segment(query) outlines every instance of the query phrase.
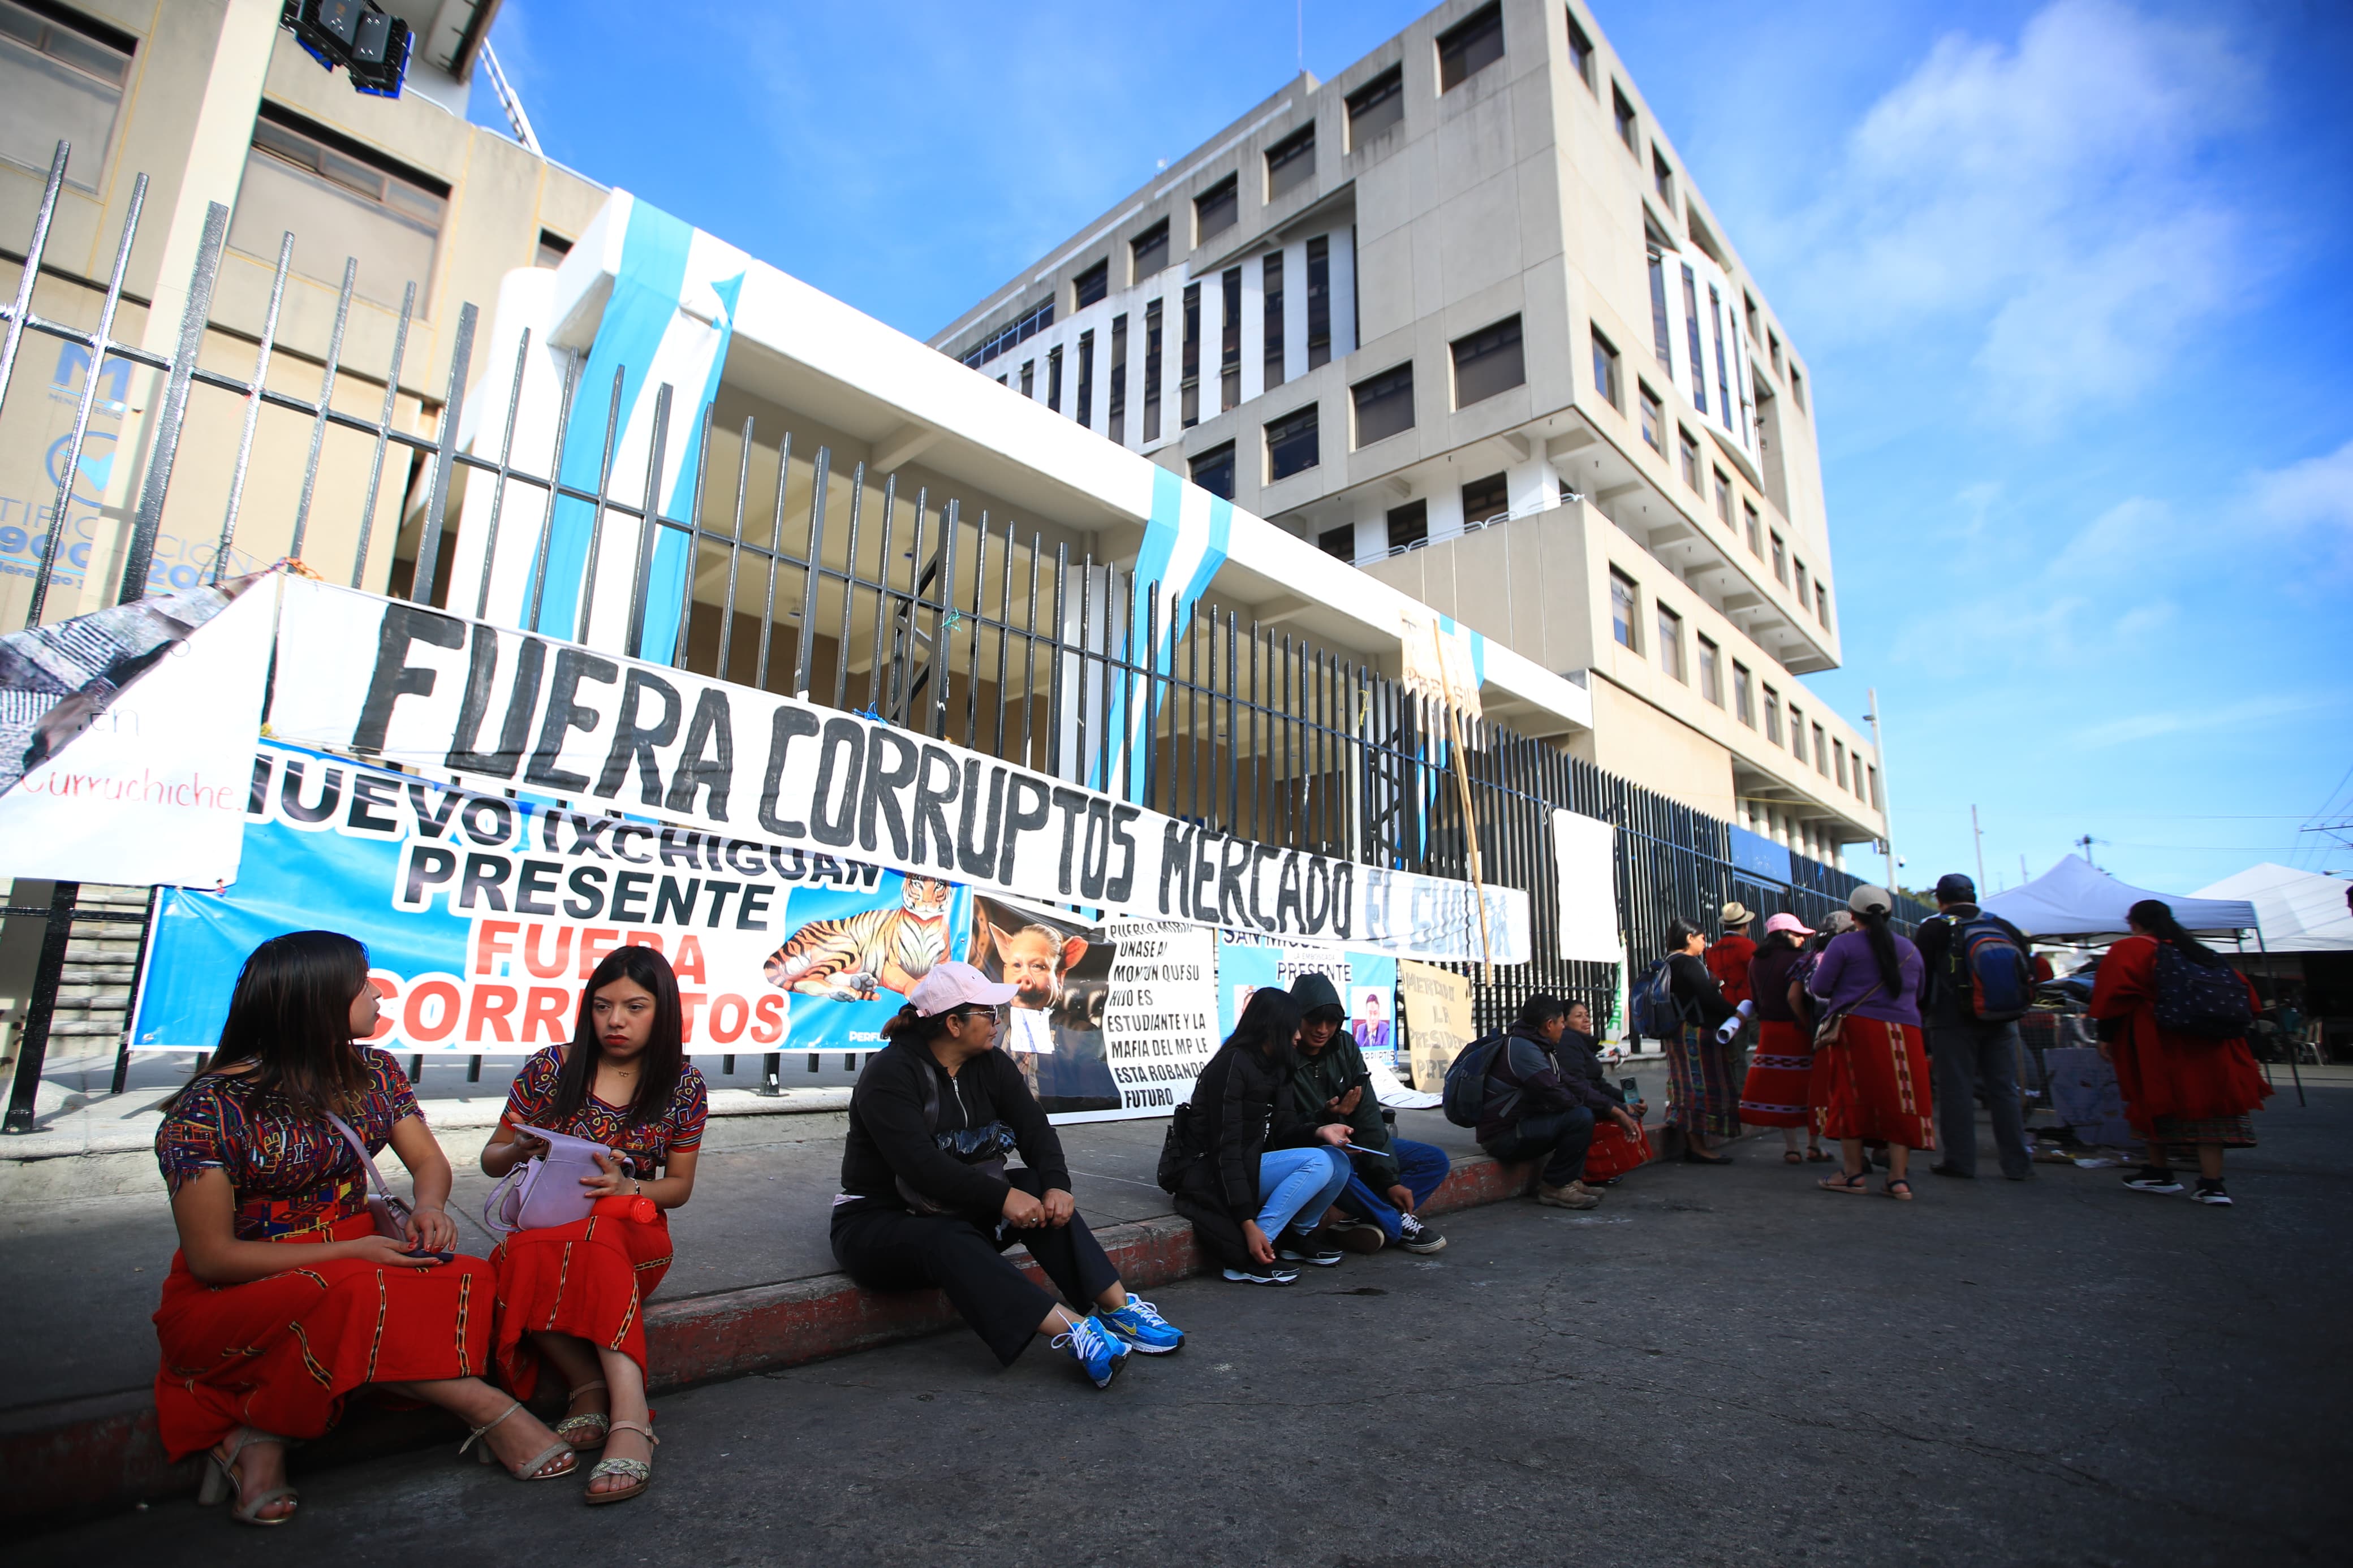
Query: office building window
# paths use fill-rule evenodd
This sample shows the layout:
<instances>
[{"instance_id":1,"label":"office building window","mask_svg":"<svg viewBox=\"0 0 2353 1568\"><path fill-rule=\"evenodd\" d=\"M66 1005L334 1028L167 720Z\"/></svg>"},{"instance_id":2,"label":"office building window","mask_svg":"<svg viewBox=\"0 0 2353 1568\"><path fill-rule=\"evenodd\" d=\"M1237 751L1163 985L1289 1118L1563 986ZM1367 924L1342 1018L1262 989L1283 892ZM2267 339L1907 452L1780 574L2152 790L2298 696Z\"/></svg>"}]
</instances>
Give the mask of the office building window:
<instances>
[{"instance_id":1,"label":"office building window","mask_svg":"<svg viewBox=\"0 0 2353 1568\"><path fill-rule=\"evenodd\" d=\"M1768 350L1768 357L1775 374L1781 374L1783 370L1782 363L1781 345L1777 334L1768 328L1766 335Z\"/></svg>"},{"instance_id":2,"label":"office building window","mask_svg":"<svg viewBox=\"0 0 2353 1568\"><path fill-rule=\"evenodd\" d=\"M356 295L397 309L407 282L417 284L417 313L426 316L438 240L448 203L448 185L265 102L255 126L227 237L228 247L274 265L284 232L314 237L308 245L297 241L292 271L339 288L346 256L357 256Z\"/></svg>"},{"instance_id":3,"label":"office building window","mask_svg":"<svg viewBox=\"0 0 2353 1568\"><path fill-rule=\"evenodd\" d=\"M102 25L47 5L35 8L0 0L0 158L46 175L59 139L70 142L66 183L80 190L96 192L118 114L136 40ZM275 236L269 255L275 260ZM340 258L334 268L340 281Z\"/></svg>"},{"instance_id":4,"label":"office building window","mask_svg":"<svg viewBox=\"0 0 2353 1568\"><path fill-rule=\"evenodd\" d=\"M1743 724L1752 728L1756 727L1756 718L1752 673L1746 666L1735 661L1732 667L1733 674L1732 679L1735 716Z\"/></svg>"},{"instance_id":5,"label":"office building window","mask_svg":"<svg viewBox=\"0 0 2353 1568\"><path fill-rule=\"evenodd\" d=\"M1269 253L1262 260L1262 333L1264 362L1264 387L1270 390L1285 381L1284 332L1284 291L1285 253L1279 249Z\"/></svg>"},{"instance_id":6,"label":"office building window","mask_svg":"<svg viewBox=\"0 0 2353 1568\"><path fill-rule=\"evenodd\" d=\"M1106 298L1108 289L1108 264L1107 260L1097 262L1076 277L1073 283L1074 309L1083 309Z\"/></svg>"},{"instance_id":7,"label":"office building window","mask_svg":"<svg viewBox=\"0 0 2353 1568\"><path fill-rule=\"evenodd\" d=\"M1814 764L1819 772L1827 772L1827 753L1825 748L1825 732L1823 727L1818 723L1811 726Z\"/></svg>"},{"instance_id":8,"label":"office building window","mask_svg":"<svg viewBox=\"0 0 2353 1568\"><path fill-rule=\"evenodd\" d=\"M1883 809L1881 798L1878 769L1874 765L1867 764L1865 768L1869 789L1868 799L1873 809Z\"/></svg>"},{"instance_id":9,"label":"office building window","mask_svg":"<svg viewBox=\"0 0 2353 1568\"><path fill-rule=\"evenodd\" d=\"M1780 700L1774 688L1767 684L1763 689L1764 700L1765 731L1769 742L1777 745L1781 744L1783 741Z\"/></svg>"},{"instance_id":10,"label":"office building window","mask_svg":"<svg viewBox=\"0 0 2353 1568\"><path fill-rule=\"evenodd\" d=\"M1762 558L1760 517L1753 504L1744 500L1742 504L1745 534L1746 545L1753 555Z\"/></svg>"},{"instance_id":11,"label":"office building window","mask_svg":"<svg viewBox=\"0 0 2353 1568\"><path fill-rule=\"evenodd\" d=\"M1238 176L1229 174L1195 199L1196 228L1196 245L1201 244L1235 225L1239 217Z\"/></svg>"},{"instance_id":12,"label":"office building window","mask_svg":"<svg viewBox=\"0 0 2353 1568\"><path fill-rule=\"evenodd\" d=\"M1845 750L1842 742L1833 739L1831 742L1832 765L1831 775L1841 788L1847 788L1847 765Z\"/></svg>"},{"instance_id":13,"label":"office building window","mask_svg":"<svg viewBox=\"0 0 2353 1568\"><path fill-rule=\"evenodd\" d=\"M1704 497L1705 492L1703 485L1699 450L1696 440L1689 431L1678 426L1678 458L1683 481L1691 489Z\"/></svg>"},{"instance_id":14,"label":"office building window","mask_svg":"<svg viewBox=\"0 0 2353 1568\"><path fill-rule=\"evenodd\" d=\"M1268 423L1264 426L1269 481L1277 481L1316 466L1320 459L1317 405L1311 404L1282 418Z\"/></svg>"},{"instance_id":15,"label":"office building window","mask_svg":"<svg viewBox=\"0 0 2353 1568\"><path fill-rule=\"evenodd\" d=\"M572 247L572 241L543 228L540 232L536 249L534 265L544 269L558 268Z\"/></svg>"},{"instance_id":16,"label":"office building window","mask_svg":"<svg viewBox=\"0 0 2353 1568\"><path fill-rule=\"evenodd\" d=\"M1025 313L964 355L960 363L976 369L1009 351L1050 325L1056 318L1054 301L1051 298Z\"/></svg>"},{"instance_id":17,"label":"office building window","mask_svg":"<svg viewBox=\"0 0 2353 1568\"><path fill-rule=\"evenodd\" d=\"M1682 637L1683 622L1679 615L1662 605L1657 609L1660 664L1663 671L1680 683L1687 680Z\"/></svg>"},{"instance_id":18,"label":"office building window","mask_svg":"<svg viewBox=\"0 0 2353 1568\"><path fill-rule=\"evenodd\" d=\"M1145 336L1142 441L1148 444L1158 440L1161 435L1162 391L1164 370L1164 312L1162 300L1148 301L1145 313Z\"/></svg>"},{"instance_id":19,"label":"office building window","mask_svg":"<svg viewBox=\"0 0 2353 1568\"><path fill-rule=\"evenodd\" d=\"M1800 412L1804 412L1806 406L1802 374L1792 357L1788 364L1788 374L1791 395Z\"/></svg>"},{"instance_id":20,"label":"office building window","mask_svg":"<svg viewBox=\"0 0 2353 1568\"><path fill-rule=\"evenodd\" d=\"M1771 562L1775 578L1786 586L1789 580L1787 548L1783 537L1777 531L1771 534Z\"/></svg>"},{"instance_id":21,"label":"office building window","mask_svg":"<svg viewBox=\"0 0 2353 1568\"><path fill-rule=\"evenodd\" d=\"M1639 155L1638 136L1638 124L1636 112L1620 88L1613 82L1613 118L1617 135L1629 152Z\"/></svg>"},{"instance_id":22,"label":"office building window","mask_svg":"<svg viewBox=\"0 0 2353 1568\"><path fill-rule=\"evenodd\" d=\"M1356 527L1352 522L1324 530L1318 536L1318 546L1324 552L1337 559L1353 563L1355 553Z\"/></svg>"},{"instance_id":23,"label":"office building window","mask_svg":"<svg viewBox=\"0 0 2353 1568\"><path fill-rule=\"evenodd\" d=\"M1803 563L1793 559L1793 566L1795 580L1795 595L1799 611L1803 613L1810 607L1810 587L1808 571Z\"/></svg>"},{"instance_id":24,"label":"office building window","mask_svg":"<svg viewBox=\"0 0 2353 1568\"><path fill-rule=\"evenodd\" d=\"M1182 427L1190 427L1199 422L1199 381L1201 345L1200 284L1195 281L1186 286L1182 299L1182 335L1180 353L1180 420Z\"/></svg>"},{"instance_id":25,"label":"office building window","mask_svg":"<svg viewBox=\"0 0 2353 1568\"><path fill-rule=\"evenodd\" d=\"M1438 37L1437 43L1440 93L1450 90L1488 65L1503 58L1504 47L1501 4L1489 5Z\"/></svg>"},{"instance_id":26,"label":"office building window","mask_svg":"<svg viewBox=\"0 0 2353 1568\"><path fill-rule=\"evenodd\" d=\"M1020 368L1019 378L1019 390L1024 398L1033 398L1036 362L1031 360L1024 362Z\"/></svg>"},{"instance_id":27,"label":"office building window","mask_svg":"<svg viewBox=\"0 0 2353 1568\"><path fill-rule=\"evenodd\" d=\"M1724 321L1719 291L1712 283L1708 289L1709 308L1715 343L1719 405L1718 415L1727 429L1735 428L1733 404L1729 395L1728 358L1725 346ZM1695 364L1694 379L1695 385L1704 380L1704 365Z\"/></svg>"},{"instance_id":28,"label":"office building window","mask_svg":"<svg viewBox=\"0 0 2353 1568\"><path fill-rule=\"evenodd\" d=\"M1673 174L1672 168L1654 146L1652 150L1654 188L1659 197L1666 204L1671 215L1674 210Z\"/></svg>"},{"instance_id":29,"label":"office building window","mask_svg":"<svg viewBox=\"0 0 2353 1568\"><path fill-rule=\"evenodd\" d=\"M1235 449L1233 442L1227 442L1191 459L1190 473L1193 482L1213 495L1230 500L1235 492Z\"/></svg>"},{"instance_id":30,"label":"office building window","mask_svg":"<svg viewBox=\"0 0 2353 1568\"><path fill-rule=\"evenodd\" d=\"M1708 412L1704 355L1700 328L1694 271L1691 265L1685 262L1681 268L1683 290L1694 409L1703 416Z\"/></svg>"},{"instance_id":31,"label":"office building window","mask_svg":"<svg viewBox=\"0 0 2353 1568\"><path fill-rule=\"evenodd\" d=\"M1410 361L1352 386L1356 428L1356 444L1359 448L1412 428L1415 422L1412 366Z\"/></svg>"},{"instance_id":32,"label":"office building window","mask_svg":"<svg viewBox=\"0 0 2353 1568\"><path fill-rule=\"evenodd\" d=\"M1619 353L1598 329L1591 331L1594 387L1598 394L1613 407L1622 410Z\"/></svg>"},{"instance_id":33,"label":"office building window","mask_svg":"<svg viewBox=\"0 0 2353 1568\"><path fill-rule=\"evenodd\" d=\"M1350 150L1359 149L1402 121L1404 110L1401 67L1392 67L1345 99Z\"/></svg>"},{"instance_id":34,"label":"office building window","mask_svg":"<svg viewBox=\"0 0 2353 1568\"><path fill-rule=\"evenodd\" d=\"M1238 407L1240 401L1241 317L1242 268L1238 266L1225 269L1221 275L1220 409Z\"/></svg>"},{"instance_id":35,"label":"office building window","mask_svg":"<svg viewBox=\"0 0 2353 1568\"><path fill-rule=\"evenodd\" d=\"M1308 240L1305 248L1307 292L1307 368L1312 370L1330 362L1332 355L1331 290L1328 236L1317 236Z\"/></svg>"},{"instance_id":36,"label":"office building window","mask_svg":"<svg viewBox=\"0 0 2353 1568\"><path fill-rule=\"evenodd\" d=\"M1593 45L1589 36L1580 25L1574 14L1569 13L1567 19L1569 57L1573 70L1590 90L1597 90Z\"/></svg>"},{"instance_id":37,"label":"office building window","mask_svg":"<svg viewBox=\"0 0 2353 1568\"><path fill-rule=\"evenodd\" d=\"M1659 398L1647 384L1638 382L1638 395L1640 408L1640 432L1643 440L1663 456L1663 409Z\"/></svg>"},{"instance_id":38,"label":"office building window","mask_svg":"<svg viewBox=\"0 0 2353 1568\"><path fill-rule=\"evenodd\" d=\"M1744 290L1743 299L1746 322L1748 338L1753 344L1760 339L1758 308L1754 297Z\"/></svg>"},{"instance_id":39,"label":"office building window","mask_svg":"<svg viewBox=\"0 0 2353 1568\"><path fill-rule=\"evenodd\" d=\"M1106 436L1113 442L1124 445L1125 440L1128 316L1123 313L1114 317L1112 321Z\"/></svg>"},{"instance_id":40,"label":"office building window","mask_svg":"<svg viewBox=\"0 0 2353 1568\"><path fill-rule=\"evenodd\" d=\"M1314 127L1313 121L1268 149L1265 156L1267 201L1271 202L1311 180L1316 170Z\"/></svg>"},{"instance_id":41,"label":"office building window","mask_svg":"<svg viewBox=\"0 0 2353 1568\"><path fill-rule=\"evenodd\" d=\"M1826 629L1830 628L1831 621L1829 599L1826 586L1818 581L1815 587L1815 612L1818 619Z\"/></svg>"},{"instance_id":42,"label":"office building window","mask_svg":"<svg viewBox=\"0 0 2353 1568\"><path fill-rule=\"evenodd\" d=\"M1164 218L1131 240L1131 283L1140 283L1165 269L1168 266L1169 235L1168 220Z\"/></svg>"},{"instance_id":43,"label":"office building window","mask_svg":"<svg viewBox=\"0 0 2353 1568\"><path fill-rule=\"evenodd\" d=\"M1804 712L1793 702L1788 708L1789 742L1793 756L1800 763L1806 760Z\"/></svg>"},{"instance_id":44,"label":"office building window","mask_svg":"<svg viewBox=\"0 0 2353 1568\"><path fill-rule=\"evenodd\" d=\"M1058 345L1049 351L1048 363L1048 383L1047 400L1050 410L1058 413L1061 411L1063 399L1063 348Z\"/></svg>"},{"instance_id":45,"label":"office building window","mask_svg":"<svg viewBox=\"0 0 2353 1568\"><path fill-rule=\"evenodd\" d=\"M1082 427L1092 428L1094 374L1095 332L1090 330L1081 332L1078 342L1078 369L1074 416Z\"/></svg>"},{"instance_id":46,"label":"office building window","mask_svg":"<svg viewBox=\"0 0 2353 1568\"><path fill-rule=\"evenodd\" d=\"M1720 468L1713 472L1717 515L1729 532L1734 527L1732 508L1734 496L1731 479Z\"/></svg>"},{"instance_id":47,"label":"office building window","mask_svg":"<svg viewBox=\"0 0 2353 1568\"><path fill-rule=\"evenodd\" d=\"M1696 643L1700 693L1711 704L1722 707L1724 702L1722 688L1722 655L1718 645L1704 636L1696 636Z\"/></svg>"},{"instance_id":48,"label":"office building window","mask_svg":"<svg viewBox=\"0 0 2353 1568\"><path fill-rule=\"evenodd\" d=\"M1462 485L1461 491L1464 528L1468 530L1507 520L1511 510L1506 474L1497 473Z\"/></svg>"},{"instance_id":49,"label":"office building window","mask_svg":"<svg viewBox=\"0 0 2353 1568\"><path fill-rule=\"evenodd\" d=\"M1426 542L1428 534L1426 500L1418 499L1388 510L1386 517L1386 534L1388 551L1393 553L1415 547Z\"/></svg>"},{"instance_id":50,"label":"office building window","mask_svg":"<svg viewBox=\"0 0 2353 1568\"><path fill-rule=\"evenodd\" d=\"M1651 247L1647 254L1650 293L1654 339L1654 355L1669 376L1672 376L1672 348L1663 260L1660 250Z\"/></svg>"},{"instance_id":51,"label":"office building window","mask_svg":"<svg viewBox=\"0 0 2353 1568\"><path fill-rule=\"evenodd\" d=\"M1640 652L1636 620L1638 587L1632 579L1612 567L1609 574L1613 638L1621 646L1632 651Z\"/></svg>"},{"instance_id":52,"label":"office building window","mask_svg":"<svg viewBox=\"0 0 2353 1568\"><path fill-rule=\"evenodd\" d=\"M1454 342L1451 345L1455 384L1455 407L1465 407L1525 382L1521 318L1515 316Z\"/></svg>"}]
</instances>

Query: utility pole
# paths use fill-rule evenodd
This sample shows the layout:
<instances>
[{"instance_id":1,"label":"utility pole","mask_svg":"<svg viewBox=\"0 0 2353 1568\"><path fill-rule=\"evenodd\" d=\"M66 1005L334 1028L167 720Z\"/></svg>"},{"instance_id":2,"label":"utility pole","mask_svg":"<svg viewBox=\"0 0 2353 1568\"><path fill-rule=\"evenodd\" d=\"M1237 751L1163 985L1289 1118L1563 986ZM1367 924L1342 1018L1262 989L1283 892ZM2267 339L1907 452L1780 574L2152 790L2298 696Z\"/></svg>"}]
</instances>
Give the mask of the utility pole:
<instances>
[{"instance_id":1,"label":"utility pole","mask_svg":"<svg viewBox=\"0 0 2353 1568\"><path fill-rule=\"evenodd\" d=\"M2021 877L2021 886L2031 879L2029 874L2026 858L2022 852L2019 856Z\"/></svg>"},{"instance_id":2,"label":"utility pole","mask_svg":"<svg viewBox=\"0 0 2353 1568\"><path fill-rule=\"evenodd\" d=\"M1986 874L1982 839L1982 832L1979 823L1978 807L1973 803L1971 808L1973 839L1975 846L1978 887L1982 889L1985 885Z\"/></svg>"},{"instance_id":3,"label":"utility pole","mask_svg":"<svg viewBox=\"0 0 2353 1568\"><path fill-rule=\"evenodd\" d=\"M2086 861L2096 868L2096 863L2092 857L2092 847L2094 842L2094 837L2087 833L2073 842L2080 847Z\"/></svg>"},{"instance_id":4,"label":"utility pole","mask_svg":"<svg viewBox=\"0 0 2353 1568\"><path fill-rule=\"evenodd\" d=\"M1883 847L1887 873L1887 885L1891 893L1900 894L1899 863L1893 842L1892 830L1892 775L1884 746L1875 688L1867 688L1869 710L1866 717L1872 727L1882 789L1879 805L1883 815Z\"/></svg>"}]
</instances>

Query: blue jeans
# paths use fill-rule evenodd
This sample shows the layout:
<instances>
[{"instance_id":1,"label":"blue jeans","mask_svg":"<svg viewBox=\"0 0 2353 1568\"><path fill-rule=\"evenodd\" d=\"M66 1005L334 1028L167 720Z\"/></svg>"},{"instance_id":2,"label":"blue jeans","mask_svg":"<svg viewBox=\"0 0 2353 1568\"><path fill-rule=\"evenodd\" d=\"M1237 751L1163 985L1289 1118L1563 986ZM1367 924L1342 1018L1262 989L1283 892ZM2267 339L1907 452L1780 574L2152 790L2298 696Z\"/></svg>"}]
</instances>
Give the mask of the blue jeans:
<instances>
[{"instance_id":1,"label":"blue jeans","mask_svg":"<svg viewBox=\"0 0 2353 1568\"><path fill-rule=\"evenodd\" d=\"M1346 1185L1351 1169L1344 1152L1321 1144L1311 1147L1268 1151L1261 1154L1260 1172L1261 1207L1256 1218L1261 1229L1272 1243L1293 1220L1304 1215L1309 1230Z\"/></svg>"},{"instance_id":2,"label":"blue jeans","mask_svg":"<svg viewBox=\"0 0 2353 1568\"><path fill-rule=\"evenodd\" d=\"M1589 1109L1579 1107L1567 1110L1525 1117L1502 1136L1483 1145L1489 1154L1504 1163L1542 1161L1541 1183L1557 1188L1580 1178L1594 1130L1595 1117Z\"/></svg>"},{"instance_id":3,"label":"blue jeans","mask_svg":"<svg viewBox=\"0 0 2353 1568\"><path fill-rule=\"evenodd\" d=\"M1436 1146L1402 1139L1392 1139L1392 1152L1399 1169L1401 1183L1412 1193L1417 1209L1437 1191L1451 1168L1447 1154ZM1353 1172L1337 1202L1345 1212L1378 1224L1390 1242L1397 1242L1402 1235L1399 1211L1389 1203L1385 1194L1377 1191Z\"/></svg>"}]
</instances>

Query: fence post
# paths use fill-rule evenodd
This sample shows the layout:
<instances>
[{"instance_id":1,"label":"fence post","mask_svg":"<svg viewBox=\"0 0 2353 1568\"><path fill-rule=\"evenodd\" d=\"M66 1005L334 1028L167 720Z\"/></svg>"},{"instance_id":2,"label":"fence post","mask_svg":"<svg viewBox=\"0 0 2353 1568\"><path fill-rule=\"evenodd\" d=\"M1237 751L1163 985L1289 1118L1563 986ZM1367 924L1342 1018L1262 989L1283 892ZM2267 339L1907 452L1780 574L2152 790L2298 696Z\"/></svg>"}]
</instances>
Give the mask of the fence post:
<instances>
[{"instance_id":1,"label":"fence post","mask_svg":"<svg viewBox=\"0 0 2353 1568\"><path fill-rule=\"evenodd\" d=\"M20 1047L9 1104L0 1131L15 1135L35 1131L36 1103L79 891L78 882L56 881L36 973L32 1002Z\"/></svg>"},{"instance_id":2,"label":"fence post","mask_svg":"<svg viewBox=\"0 0 2353 1568\"><path fill-rule=\"evenodd\" d=\"M110 1089L111 1095L120 1095L125 1091L131 1051L132 1034L142 984L144 963L160 904L160 886L151 889L133 965L131 985L124 1014L124 1025Z\"/></svg>"},{"instance_id":3,"label":"fence post","mask_svg":"<svg viewBox=\"0 0 2353 1568\"><path fill-rule=\"evenodd\" d=\"M411 602L430 604L451 473L456 466L459 432L478 309L469 302L461 308L452 351L449 379L431 482L412 580Z\"/></svg>"},{"instance_id":4,"label":"fence post","mask_svg":"<svg viewBox=\"0 0 2353 1568\"><path fill-rule=\"evenodd\" d=\"M132 541L117 595L118 602L128 603L143 597L189 399L193 375L203 342L229 217L229 208L216 202L209 205L191 276L180 332L156 425L151 458L142 484Z\"/></svg>"}]
</instances>

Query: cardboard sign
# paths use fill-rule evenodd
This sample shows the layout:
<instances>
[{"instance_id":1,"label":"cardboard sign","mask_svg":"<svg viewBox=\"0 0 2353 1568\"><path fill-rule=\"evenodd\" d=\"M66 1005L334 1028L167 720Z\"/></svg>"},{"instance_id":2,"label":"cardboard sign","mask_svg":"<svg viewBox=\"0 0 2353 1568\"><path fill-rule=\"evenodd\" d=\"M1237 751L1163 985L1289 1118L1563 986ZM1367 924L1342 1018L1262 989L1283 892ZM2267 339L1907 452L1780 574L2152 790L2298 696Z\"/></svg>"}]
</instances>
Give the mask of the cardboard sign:
<instances>
[{"instance_id":1,"label":"cardboard sign","mask_svg":"<svg viewBox=\"0 0 2353 1568\"><path fill-rule=\"evenodd\" d=\"M1442 1092L1445 1072L1462 1047L1471 1042L1473 1028L1472 983L1467 976L1408 960L1399 963L1398 984L1408 1025L1414 1087L1425 1092Z\"/></svg>"}]
</instances>

